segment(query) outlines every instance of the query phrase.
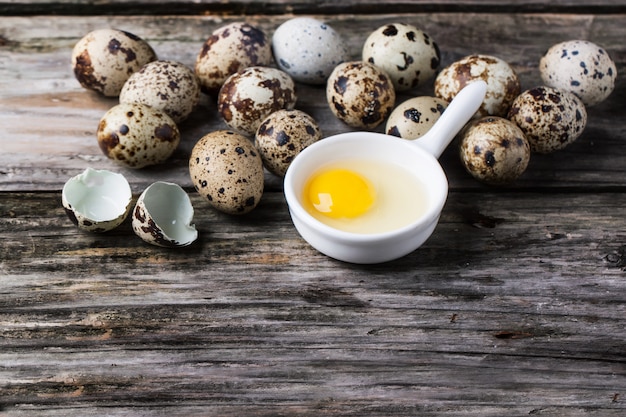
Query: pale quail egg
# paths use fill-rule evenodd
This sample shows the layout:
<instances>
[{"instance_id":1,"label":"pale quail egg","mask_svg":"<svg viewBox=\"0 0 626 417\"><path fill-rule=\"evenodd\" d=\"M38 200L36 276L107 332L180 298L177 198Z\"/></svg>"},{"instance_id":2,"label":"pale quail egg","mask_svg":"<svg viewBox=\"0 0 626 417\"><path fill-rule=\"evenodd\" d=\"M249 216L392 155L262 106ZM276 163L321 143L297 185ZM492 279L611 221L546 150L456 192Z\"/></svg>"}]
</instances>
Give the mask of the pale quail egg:
<instances>
[{"instance_id":1,"label":"pale quail egg","mask_svg":"<svg viewBox=\"0 0 626 417\"><path fill-rule=\"evenodd\" d=\"M275 31L272 38L272 47L275 60L279 68L289 74L295 81L310 84L324 84L332 71L337 65L349 59L348 47L339 33L326 23L310 17L298 17L285 21Z\"/></svg>"},{"instance_id":2,"label":"pale quail egg","mask_svg":"<svg viewBox=\"0 0 626 417\"><path fill-rule=\"evenodd\" d=\"M140 168L161 163L168 159L176 149L180 141L180 133L175 123L166 113L142 104L133 103L129 104L121 103L108 110L99 122L97 133L97 139L102 152L109 158L129 168Z\"/></svg>"},{"instance_id":3,"label":"pale quail egg","mask_svg":"<svg viewBox=\"0 0 626 417\"><path fill-rule=\"evenodd\" d=\"M435 95L450 102L463 87L475 80L484 80L487 84L487 89L484 101L476 113L476 117L491 115L505 117L513 101L521 93L521 86L517 75L513 68L505 61L497 57L486 55L470 55L456 61L445 68L438 74L435 80Z\"/></svg>"},{"instance_id":4,"label":"pale quail egg","mask_svg":"<svg viewBox=\"0 0 626 417\"><path fill-rule=\"evenodd\" d=\"M328 80L326 88L326 96L330 109L335 116L349 126L355 128L373 129L383 122L391 112L394 106L396 96L392 81L383 70L371 64L361 61L350 61L338 65L331 74Z\"/></svg>"},{"instance_id":5,"label":"pale quail egg","mask_svg":"<svg viewBox=\"0 0 626 417\"><path fill-rule=\"evenodd\" d=\"M71 57L71 61L75 77L84 88L89 89L110 97L118 96L123 85L130 76L144 65L157 59L156 53L146 41L131 33L114 29L101 29L90 32L75 44Z\"/></svg>"},{"instance_id":6,"label":"pale quail egg","mask_svg":"<svg viewBox=\"0 0 626 417\"><path fill-rule=\"evenodd\" d=\"M273 113L262 122L255 135L255 145L259 151L264 165L269 171L278 176L284 176L291 162L300 151L321 138L321 133L318 123L308 114L299 110L280 110Z\"/></svg>"},{"instance_id":7,"label":"pale quail egg","mask_svg":"<svg viewBox=\"0 0 626 417\"><path fill-rule=\"evenodd\" d=\"M369 35L363 46L362 59L383 69L392 79L396 92L409 90L424 84L434 76L439 66L441 58L437 44L431 39L429 35L412 25L401 23L392 23L380 27Z\"/></svg>"},{"instance_id":8,"label":"pale quail egg","mask_svg":"<svg viewBox=\"0 0 626 417\"><path fill-rule=\"evenodd\" d=\"M159 181L152 184L139 196L132 215L132 228L136 235L146 242L160 247L180 247L189 245L197 239L198 234L195 226L190 224L193 218L194 210L188 195L179 185L172 183Z\"/></svg>"},{"instance_id":9,"label":"pale quail egg","mask_svg":"<svg viewBox=\"0 0 626 417\"><path fill-rule=\"evenodd\" d=\"M272 53L271 44L265 33L257 27L245 22L232 22L216 29L204 43L195 63L195 71L200 81L203 90L212 95L216 94L226 79L231 75L247 67L254 66L269 66L272 62Z\"/></svg>"},{"instance_id":10,"label":"pale quail egg","mask_svg":"<svg viewBox=\"0 0 626 417\"><path fill-rule=\"evenodd\" d=\"M576 94L586 106L593 106L605 100L613 91L617 74L616 65L605 49L591 42L583 40L572 40L553 45L540 60L539 68L542 79L547 86L553 87Z\"/></svg>"},{"instance_id":11,"label":"pale quail egg","mask_svg":"<svg viewBox=\"0 0 626 417\"><path fill-rule=\"evenodd\" d=\"M509 120L498 117L489 116L471 121L461 133L460 155L463 166L477 180L493 185L504 185L515 180L525 172L530 159L530 146L521 129Z\"/></svg>"},{"instance_id":12,"label":"pale quail egg","mask_svg":"<svg viewBox=\"0 0 626 417\"><path fill-rule=\"evenodd\" d=\"M120 93L119 99L120 103L141 103L165 112L177 123L186 119L198 103L200 96L200 87L197 78L192 70L180 62L162 60L149 63L133 74L125 83Z\"/></svg>"},{"instance_id":13,"label":"pale quail egg","mask_svg":"<svg viewBox=\"0 0 626 417\"><path fill-rule=\"evenodd\" d=\"M249 67L230 76L223 85L218 95L218 111L226 124L231 128L250 136L254 135L262 120L274 112L281 109L293 109L296 101L295 83L287 73L275 68L263 67Z\"/></svg>"},{"instance_id":14,"label":"pale quail egg","mask_svg":"<svg viewBox=\"0 0 626 417\"><path fill-rule=\"evenodd\" d=\"M549 87L541 86L525 91L515 99L507 117L520 127L530 144L531 150L538 153L550 153L564 148L578 138L584 131L587 120L587 113L583 102L572 93Z\"/></svg>"},{"instance_id":15,"label":"pale quail egg","mask_svg":"<svg viewBox=\"0 0 626 417\"><path fill-rule=\"evenodd\" d=\"M224 213L236 215L248 213L256 207L262 197L264 185L264 173L262 160L259 152L248 138L236 132L225 130L218 130L201 137L192 150L189 162L189 168L191 180L199 194L207 200L211 206Z\"/></svg>"},{"instance_id":16,"label":"pale quail egg","mask_svg":"<svg viewBox=\"0 0 626 417\"><path fill-rule=\"evenodd\" d=\"M421 96L409 99L403 102L394 109L387 120L385 131L388 135L392 135L406 139L417 139L426 133L434 125L446 108L448 103L442 99L435 97Z\"/></svg>"},{"instance_id":17,"label":"pale quail egg","mask_svg":"<svg viewBox=\"0 0 626 417\"><path fill-rule=\"evenodd\" d=\"M132 200L132 193L129 183L123 175L105 170L95 170L87 167L84 172L69 179L65 184L62 190L62 204L70 220L81 229L92 232L105 232L113 229L122 224L130 211Z\"/></svg>"}]
</instances>

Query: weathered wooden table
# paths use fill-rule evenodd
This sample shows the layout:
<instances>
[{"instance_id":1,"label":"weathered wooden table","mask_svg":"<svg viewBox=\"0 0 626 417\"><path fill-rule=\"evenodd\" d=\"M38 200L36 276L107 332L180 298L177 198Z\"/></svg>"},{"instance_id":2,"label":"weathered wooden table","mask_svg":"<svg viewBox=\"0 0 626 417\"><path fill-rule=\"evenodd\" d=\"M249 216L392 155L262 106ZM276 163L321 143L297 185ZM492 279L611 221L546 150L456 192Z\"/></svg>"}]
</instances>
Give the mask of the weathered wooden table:
<instances>
[{"instance_id":1,"label":"weathered wooden table","mask_svg":"<svg viewBox=\"0 0 626 417\"><path fill-rule=\"evenodd\" d=\"M625 0L467 1L265 2L131 1L6 1L0 7L0 416L192 416L311 415L400 416L461 415L622 416L626 411L626 80L626 4ZM567 39L588 39L605 47L618 64L618 86L608 100L590 109L586 132L573 145L553 155L533 155L527 172L513 185L502 188L484 187L463 171L453 145L440 158L451 182L450 195L437 230L421 249L395 262L360 267L328 259L305 244L291 224L279 179L267 173L265 195L256 210L242 218L216 213L194 191L186 168L192 145L206 132L225 127L207 97L182 127L183 141L171 161L162 166L131 172L108 161L97 147L95 132L99 118L116 102L82 90L70 70L69 59L74 42L91 30L104 27L123 28L148 40L161 58L178 60L192 66L203 42L214 29L228 22L246 20L271 33L283 21L295 15L310 15L326 20L346 38L356 59L368 33L385 23L400 21L414 24L430 34L440 46L444 66L465 55L477 52L499 56L514 66L525 90L541 83L537 63L548 46ZM180 183L191 195L200 239L191 246L176 251L149 246L134 235L128 221L112 233L97 235L80 232L65 216L59 197L64 181L88 167L110 169L126 175L136 196L153 181L164 180ZM322 88L300 85L298 107L317 118L326 136L349 129L330 114ZM413 94L432 94L431 84Z\"/></svg>"}]
</instances>

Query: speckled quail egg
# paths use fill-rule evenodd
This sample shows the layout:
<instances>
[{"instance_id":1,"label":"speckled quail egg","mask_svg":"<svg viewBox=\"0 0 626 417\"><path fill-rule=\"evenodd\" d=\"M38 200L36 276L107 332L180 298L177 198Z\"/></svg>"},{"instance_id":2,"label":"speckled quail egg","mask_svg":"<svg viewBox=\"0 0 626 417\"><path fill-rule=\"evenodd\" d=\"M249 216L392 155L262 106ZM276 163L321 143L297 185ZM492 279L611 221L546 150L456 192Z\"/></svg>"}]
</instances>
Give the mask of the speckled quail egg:
<instances>
[{"instance_id":1,"label":"speckled quail egg","mask_svg":"<svg viewBox=\"0 0 626 417\"><path fill-rule=\"evenodd\" d=\"M238 215L248 213L256 207L262 197L264 185L264 173L262 160L259 152L248 138L236 132L225 130L218 130L203 136L196 144L192 150L189 162L189 169L191 180L199 194L206 199L211 206L220 211L229 214Z\"/></svg>"},{"instance_id":2,"label":"speckled quail egg","mask_svg":"<svg viewBox=\"0 0 626 417\"><path fill-rule=\"evenodd\" d=\"M321 130L315 119L303 111L295 110L280 110L271 114L261 124L257 130L255 137L255 145L259 151L264 165L269 171L278 176L283 177L295 156L304 149L321 138Z\"/></svg>"},{"instance_id":3,"label":"speckled quail egg","mask_svg":"<svg viewBox=\"0 0 626 417\"><path fill-rule=\"evenodd\" d=\"M287 73L275 68L265 67L249 67L230 76L224 83L218 95L218 112L229 127L244 134L253 136L262 120L274 112L281 109L293 109L296 102L295 82Z\"/></svg>"},{"instance_id":4,"label":"speckled quail egg","mask_svg":"<svg viewBox=\"0 0 626 417\"><path fill-rule=\"evenodd\" d=\"M394 106L396 96L392 81L384 71L376 66L362 61L350 61L338 65L333 71L329 77L326 88L326 96L330 109L335 116L349 126L356 128L373 129L383 122L391 112Z\"/></svg>"},{"instance_id":5,"label":"speckled quail egg","mask_svg":"<svg viewBox=\"0 0 626 417\"><path fill-rule=\"evenodd\" d=\"M530 146L521 129L507 119L492 116L488 116L471 121L461 133L460 155L463 166L475 179L491 185L504 185L515 180L525 172L530 159Z\"/></svg>"},{"instance_id":6,"label":"speckled quail egg","mask_svg":"<svg viewBox=\"0 0 626 417\"><path fill-rule=\"evenodd\" d=\"M401 23L392 23L380 27L369 35L364 44L362 51L362 59L383 69L392 79L396 92L409 90L422 85L433 77L439 67L441 58L437 44L423 31L412 25Z\"/></svg>"},{"instance_id":7,"label":"speckled quail egg","mask_svg":"<svg viewBox=\"0 0 626 417\"><path fill-rule=\"evenodd\" d=\"M616 65L605 49L591 42L583 40L572 40L553 45L540 60L539 68L542 80L548 86L571 92L578 96L586 106L593 106L605 100L613 91L617 74Z\"/></svg>"},{"instance_id":8,"label":"speckled quail egg","mask_svg":"<svg viewBox=\"0 0 626 417\"><path fill-rule=\"evenodd\" d=\"M584 130L587 122L587 114L586 109L581 99L569 92L545 86L539 86L526 91L519 95L513 103L508 115L508 118L521 128L530 144L531 151L539 153L550 153L564 148L578 138Z\"/></svg>"},{"instance_id":9,"label":"speckled quail egg","mask_svg":"<svg viewBox=\"0 0 626 417\"><path fill-rule=\"evenodd\" d=\"M398 105L392 112L387 120L385 130L387 134L407 139L416 139L424 135L434 125L446 108L448 104L445 100L435 97L425 96L419 96L407 100Z\"/></svg>"},{"instance_id":10,"label":"speckled quail egg","mask_svg":"<svg viewBox=\"0 0 626 417\"><path fill-rule=\"evenodd\" d=\"M139 197L135 205L132 216L132 228L136 235L146 242L160 247L179 247L188 246L197 239L198 234L195 226L191 224L194 212L189 196L179 185L173 183L158 181L147 187Z\"/></svg>"},{"instance_id":11,"label":"speckled quail egg","mask_svg":"<svg viewBox=\"0 0 626 417\"><path fill-rule=\"evenodd\" d=\"M105 96L112 97L118 96L123 85L130 76L144 65L157 59L156 53L148 43L139 37L131 33L114 29L98 29L87 34L75 44L71 57L71 61L75 77L84 88L98 92Z\"/></svg>"},{"instance_id":12,"label":"speckled quail egg","mask_svg":"<svg viewBox=\"0 0 626 417\"><path fill-rule=\"evenodd\" d=\"M310 84L316 84L323 85L334 68L339 64L348 60L350 56L346 44L340 34L328 24L312 17L298 17L287 20L276 29L272 37L272 47L275 60L279 68L289 74L295 81Z\"/></svg>"},{"instance_id":13,"label":"speckled quail egg","mask_svg":"<svg viewBox=\"0 0 626 417\"><path fill-rule=\"evenodd\" d=\"M263 31L257 27L245 22L233 22L217 28L204 43L196 59L195 66L195 71L200 81L203 90L212 95L217 94L224 81L231 75L247 67L254 66L269 66L272 62L272 55L271 42Z\"/></svg>"},{"instance_id":14,"label":"speckled quail egg","mask_svg":"<svg viewBox=\"0 0 626 417\"><path fill-rule=\"evenodd\" d=\"M64 185L62 192L62 204L70 220L81 229L92 232L105 232L113 229L122 224L130 211L132 200L132 193L129 183L123 175L106 170L96 170L88 168L81 173L69 179Z\"/></svg>"},{"instance_id":15,"label":"speckled quail egg","mask_svg":"<svg viewBox=\"0 0 626 417\"><path fill-rule=\"evenodd\" d=\"M487 90L484 101L477 112L476 117L491 115L505 117L513 101L521 93L521 86L517 75L513 68L505 61L497 57L479 54L467 56L449 65L438 74L435 80L435 95L449 102L453 99L461 89L474 80L484 80L487 84Z\"/></svg>"},{"instance_id":16,"label":"speckled quail egg","mask_svg":"<svg viewBox=\"0 0 626 417\"><path fill-rule=\"evenodd\" d=\"M160 60L146 64L126 81L120 93L119 99L120 103L140 103L164 111L177 123L181 122L187 118L199 101L200 95L200 87L197 78L192 70L180 62L164 60Z\"/></svg>"},{"instance_id":17,"label":"speckled quail egg","mask_svg":"<svg viewBox=\"0 0 626 417\"><path fill-rule=\"evenodd\" d=\"M166 113L143 104L133 103L121 103L108 110L100 120L97 131L97 139L102 152L109 158L129 168L141 168L162 163L170 157L177 147L180 141L180 133L175 123Z\"/></svg>"}]
</instances>

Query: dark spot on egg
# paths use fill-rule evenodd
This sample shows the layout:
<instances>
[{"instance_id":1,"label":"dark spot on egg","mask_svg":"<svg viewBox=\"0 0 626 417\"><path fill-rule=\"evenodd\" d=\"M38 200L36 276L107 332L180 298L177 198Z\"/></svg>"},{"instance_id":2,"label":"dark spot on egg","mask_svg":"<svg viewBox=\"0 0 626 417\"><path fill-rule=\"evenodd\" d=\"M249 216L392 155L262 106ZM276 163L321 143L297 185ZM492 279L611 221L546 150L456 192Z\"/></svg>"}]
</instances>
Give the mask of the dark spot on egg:
<instances>
[{"instance_id":1,"label":"dark spot on egg","mask_svg":"<svg viewBox=\"0 0 626 417\"><path fill-rule=\"evenodd\" d=\"M163 141L172 142L176 140L177 136L175 130L169 124L165 124L156 127L154 133L156 138Z\"/></svg>"},{"instance_id":2,"label":"dark spot on egg","mask_svg":"<svg viewBox=\"0 0 626 417\"><path fill-rule=\"evenodd\" d=\"M485 162L487 166L492 167L494 166L496 162L495 155L493 151L486 151L484 156Z\"/></svg>"},{"instance_id":3,"label":"dark spot on egg","mask_svg":"<svg viewBox=\"0 0 626 417\"><path fill-rule=\"evenodd\" d=\"M396 26L392 24L386 26L382 33L385 36L395 36L398 34L398 30Z\"/></svg>"},{"instance_id":4,"label":"dark spot on egg","mask_svg":"<svg viewBox=\"0 0 626 417\"><path fill-rule=\"evenodd\" d=\"M126 124L122 124L119 128L118 130L121 135L125 135L129 132L129 128Z\"/></svg>"},{"instance_id":5,"label":"dark spot on egg","mask_svg":"<svg viewBox=\"0 0 626 417\"><path fill-rule=\"evenodd\" d=\"M411 108L406 110L405 110L403 114L405 118L410 120L415 123L419 123L422 114L415 108Z\"/></svg>"}]
</instances>

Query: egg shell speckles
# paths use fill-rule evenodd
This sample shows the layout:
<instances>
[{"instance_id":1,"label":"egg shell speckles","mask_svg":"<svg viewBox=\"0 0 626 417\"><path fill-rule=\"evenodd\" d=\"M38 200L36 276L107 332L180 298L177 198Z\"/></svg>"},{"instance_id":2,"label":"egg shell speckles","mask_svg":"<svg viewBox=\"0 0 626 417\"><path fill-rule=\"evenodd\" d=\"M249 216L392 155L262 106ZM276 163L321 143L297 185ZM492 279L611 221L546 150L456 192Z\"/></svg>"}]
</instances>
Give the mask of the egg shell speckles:
<instances>
[{"instance_id":1,"label":"egg shell speckles","mask_svg":"<svg viewBox=\"0 0 626 417\"><path fill-rule=\"evenodd\" d=\"M571 93L550 87L540 86L526 91L519 95L514 102L507 117L521 128L530 144L531 150L538 153L550 153L564 148L577 139L584 131L587 121L587 114L584 104L578 97Z\"/></svg>"},{"instance_id":2,"label":"egg shell speckles","mask_svg":"<svg viewBox=\"0 0 626 417\"><path fill-rule=\"evenodd\" d=\"M460 155L463 166L475 179L491 185L504 185L515 180L525 172L530 159L530 146L521 129L507 119L490 116L471 121L461 133Z\"/></svg>"},{"instance_id":3,"label":"egg shell speckles","mask_svg":"<svg viewBox=\"0 0 626 417\"><path fill-rule=\"evenodd\" d=\"M435 95L449 102L453 99L460 90L474 80L484 80L487 84L487 91L483 102L477 112L475 117L480 117L490 115L505 117L513 101L521 92L520 82L516 73L508 63L501 59L493 56L479 54L467 56L454 62L442 70L435 79Z\"/></svg>"},{"instance_id":4,"label":"egg shell speckles","mask_svg":"<svg viewBox=\"0 0 626 417\"><path fill-rule=\"evenodd\" d=\"M422 96L409 99L403 102L394 109L387 120L385 131L387 134L407 139L417 139L423 135L434 125L446 108L448 103L442 99L435 97Z\"/></svg>"},{"instance_id":5,"label":"egg shell speckles","mask_svg":"<svg viewBox=\"0 0 626 417\"><path fill-rule=\"evenodd\" d=\"M255 135L255 145L261 154L264 166L275 175L283 177L292 161L298 153L321 138L321 132L318 124L311 116L301 110L280 110L273 113L262 122Z\"/></svg>"},{"instance_id":6,"label":"egg shell speckles","mask_svg":"<svg viewBox=\"0 0 626 417\"><path fill-rule=\"evenodd\" d=\"M288 73L295 81L311 84L324 84L332 71L337 65L349 59L349 54L347 46L339 33L326 23L310 17L299 17L285 21L275 31L272 38L272 47L274 56L279 68Z\"/></svg>"},{"instance_id":7,"label":"egg shell speckles","mask_svg":"<svg viewBox=\"0 0 626 417\"><path fill-rule=\"evenodd\" d=\"M593 106L605 100L613 91L617 74L616 65L607 52L601 47L591 42L583 40L572 40L553 45L540 60L539 68L542 80L548 86L571 92L578 96L586 106Z\"/></svg>"},{"instance_id":8,"label":"egg shell speckles","mask_svg":"<svg viewBox=\"0 0 626 417\"><path fill-rule=\"evenodd\" d=\"M278 69L266 67L249 67L233 75L226 80L218 95L218 112L229 127L246 135L253 136L262 120L277 110L294 108L296 101L295 83L288 74Z\"/></svg>"},{"instance_id":9,"label":"egg shell speckles","mask_svg":"<svg viewBox=\"0 0 626 417\"><path fill-rule=\"evenodd\" d=\"M441 59L439 48L429 35L412 25L400 23L393 23L381 27L370 34L364 44L362 52L362 59L383 69L392 79L396 92L409 90L417 87L433 77L439 67Z\"/></svg>"},{"instance_id":10,"label":"egg shell speckles","mask_svg":"<svg viewBox=\"0 0 626 417\"><path fill-rule=\"evenodd\" d=\"M191 179L196 189L202 197L206 199L212 207L227 214L240 215L252 211L257 205L262 197L264 185L264 173L262 160L260 154L249 139L238 133L226 130L212 132L204 136L197 142L192 151L189 162L189 168Z\"/></svg>"},{"instance_id":11,"label":"egg shell speckles","mask_svg":"<svg viewBox=\"0 0 626 417\"><path fill-rule=\"evenodd\" d=\"M214 30L210 36L204 43L196 59L195 66L195 71L200 81L202 89L210 94L215 95L228 77L245 68L253 66L269 66L272 62L272 53L271 44L266 35L262 30L246 22L234 22Z\"/></svg>"},{"instance_id":12,"label":"egg shell speckles","mask_svg":"<svg viewBox=\"0 0 626 417\"><path fill-rule=\"evenodd\" d=\"M105 96L112 97L118 96L124 84L130 76L144 65L157 59L156 53L146 41L131 33L114 29L100 29L90 32L76 43L72 51L71 60L73 71L76 78L84 88L95 91Z\"/></svg>"},{"instance_id":13,"label":"egg shell speckles","mask_svg":"<svg viewBox=\"0 0 626 417\"><path fill-rule=\"evenodd\" d=\"M192 70L180 62L162 60L152 62L145 65L128 79L121 90L119 98L120 103L141 103L165 112L177 123L186 119L198 103L200 96L200 87L197 78Z\"/></svg>"},{"instance_id":14,"label":"egg shell speckles","mask_svg":"<svg viewBox=\"0 0 626 417\"><path fill-rule=\"evenodd\" d=\"M180 141L180 133L174 121L165 113L142 104L133 103L129 104L122 103L109 109L101 119L97 131L97 139L102 152L109 158L129 168L142 168L147 166L159 164L167 160L177 148Z\"/></svg>"},{"instance_id":15,"label":"egg shell speckles","mask_svg":"<svg viewBox=\"0 0 626 417\"><path fill-rule=\"evenodd\" d=\"M371 64L361 61L353 61L339 64L331 74L328 80L326 88L326 96L330 109L337 118L353 128L373 129L383 122L391 112L394 106L396 96L392 81L383 70Z\"/></svg>"}]
</instances>

